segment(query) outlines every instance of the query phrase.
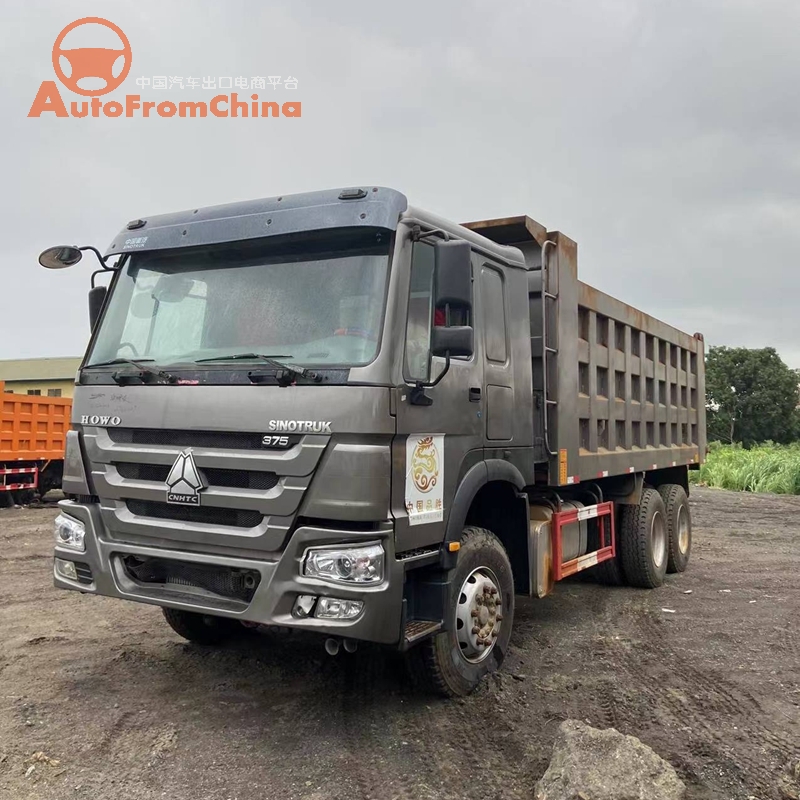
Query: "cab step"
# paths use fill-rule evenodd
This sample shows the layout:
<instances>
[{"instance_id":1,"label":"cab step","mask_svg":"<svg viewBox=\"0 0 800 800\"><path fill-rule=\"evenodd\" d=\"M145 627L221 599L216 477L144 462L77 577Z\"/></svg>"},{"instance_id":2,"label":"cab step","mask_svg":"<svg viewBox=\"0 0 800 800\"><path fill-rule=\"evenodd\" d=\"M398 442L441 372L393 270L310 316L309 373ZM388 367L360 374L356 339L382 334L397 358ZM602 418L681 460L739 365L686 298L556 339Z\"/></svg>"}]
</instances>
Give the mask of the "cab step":
<instances>
[{"instance_id":1,"label":"cab step","mask_svg":"<svg viewBox=\"0 0 800 800\"><path fill-rule=\"evenodd\" d=\"M443 626L442 621L418 620L411 620L406 623L404 633L405 645L407 647L442 630Z\"/></svg>"}]
</instances>

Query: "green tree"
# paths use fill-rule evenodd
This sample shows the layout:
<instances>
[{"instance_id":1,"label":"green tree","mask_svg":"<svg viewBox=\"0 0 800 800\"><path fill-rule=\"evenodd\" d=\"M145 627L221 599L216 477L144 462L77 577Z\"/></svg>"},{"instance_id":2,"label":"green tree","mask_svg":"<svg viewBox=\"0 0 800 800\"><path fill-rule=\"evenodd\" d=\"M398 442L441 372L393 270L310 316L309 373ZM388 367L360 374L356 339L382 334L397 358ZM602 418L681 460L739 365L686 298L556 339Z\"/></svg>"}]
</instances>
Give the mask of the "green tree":
<instances>
[{"instance_id":1,"label":"green tree","mask_svg":"<svg viewBox=\"0 0 800 800\"><path fill-rule=\"evenodd\" d=\"M708 434L709 441L741 442L745 446L769 440L782 443L794 440L798 432L798 374L783 362L774 348L750 349L721 347L711 347L706 357L706 382Z\"/></svg>"}]
</instances>

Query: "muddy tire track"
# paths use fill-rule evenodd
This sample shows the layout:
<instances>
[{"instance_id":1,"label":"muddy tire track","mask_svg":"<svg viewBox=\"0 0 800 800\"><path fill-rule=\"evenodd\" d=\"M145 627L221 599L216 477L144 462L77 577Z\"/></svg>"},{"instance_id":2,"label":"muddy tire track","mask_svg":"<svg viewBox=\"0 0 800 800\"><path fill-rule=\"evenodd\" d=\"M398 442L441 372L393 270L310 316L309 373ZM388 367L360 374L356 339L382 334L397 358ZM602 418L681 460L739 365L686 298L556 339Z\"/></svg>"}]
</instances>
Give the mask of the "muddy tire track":
<instances>
[{"instance_id":1,"label":"muddy tire track","mask_svg":"<svg viewBox=\"0 0 800 800\"><path fill-rule=\"evenodd\" d=\"M630 647L610 637L613 660L676 730L686 732L685 745L677 735L674 743L678 752L685 750L688 756L714 763L734 778L739 785L748 787L766 797L779 798L778 782L783 769L800 757L800 745L789 735L776 732L760 720L761 708L751 695L712 670L700 669L684 660L671 645L669 632L664 624L646 611L634 615L635 646ZM659 663L660 669L654 669L641 658L644 654ZM742 730L742 736L730 737L730 727ZM731 725L729 720L736 720L739 725Z\"/></svg>"}]
</instances>

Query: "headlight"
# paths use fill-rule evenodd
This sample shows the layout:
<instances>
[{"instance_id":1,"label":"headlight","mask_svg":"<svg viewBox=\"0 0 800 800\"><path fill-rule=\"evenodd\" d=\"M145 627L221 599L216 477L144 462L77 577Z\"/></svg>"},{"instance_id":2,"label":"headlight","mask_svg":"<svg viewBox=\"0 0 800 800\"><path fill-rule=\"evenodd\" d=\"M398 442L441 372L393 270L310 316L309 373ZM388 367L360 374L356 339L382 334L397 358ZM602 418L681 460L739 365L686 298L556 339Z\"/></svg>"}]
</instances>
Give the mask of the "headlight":
<instances>
[{"instance_id":1,"label":"headlight","mask_svg":"<svg viewBox=\"0 0 800 800\"><path fill-rule=\"evenodd\" d=\"M309 548L304 565L304 575L342 583L369 584L377 584L383 580L383 571L384 551L380 544L357 547L317 548Z\"/></svg>"},{"instance_id":2,"label":"headlight","mask_svg":"<svg viewBox=\"0 0 800 800\"><path fill-rule=\"evenodd\" d=\"M58 546L72 549L83 552L85 549L84 539L85 535L85 529L83 523L75 519L59 514L55 520L55 541Z\"/></svg>"}]
</instances>

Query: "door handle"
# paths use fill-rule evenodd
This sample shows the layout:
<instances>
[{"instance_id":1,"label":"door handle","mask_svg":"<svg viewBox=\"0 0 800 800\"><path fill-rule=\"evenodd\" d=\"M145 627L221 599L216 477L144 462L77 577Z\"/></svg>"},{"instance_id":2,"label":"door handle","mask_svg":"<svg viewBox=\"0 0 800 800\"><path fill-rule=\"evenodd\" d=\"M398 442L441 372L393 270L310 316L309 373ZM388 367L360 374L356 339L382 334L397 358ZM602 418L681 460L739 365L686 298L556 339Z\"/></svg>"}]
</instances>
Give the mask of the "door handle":
<instances>
[{"instance_id":1,"label":"door handle","mask_svg":"<svg viewBox=\"0 0 800 800\"><path fill-rule=\"evenodd\" d=\"M469 402L476 402L474 403L480 402L481 398L481 389L478 387L470 387L469 390Z\"/></svg>"}]
</instances>

